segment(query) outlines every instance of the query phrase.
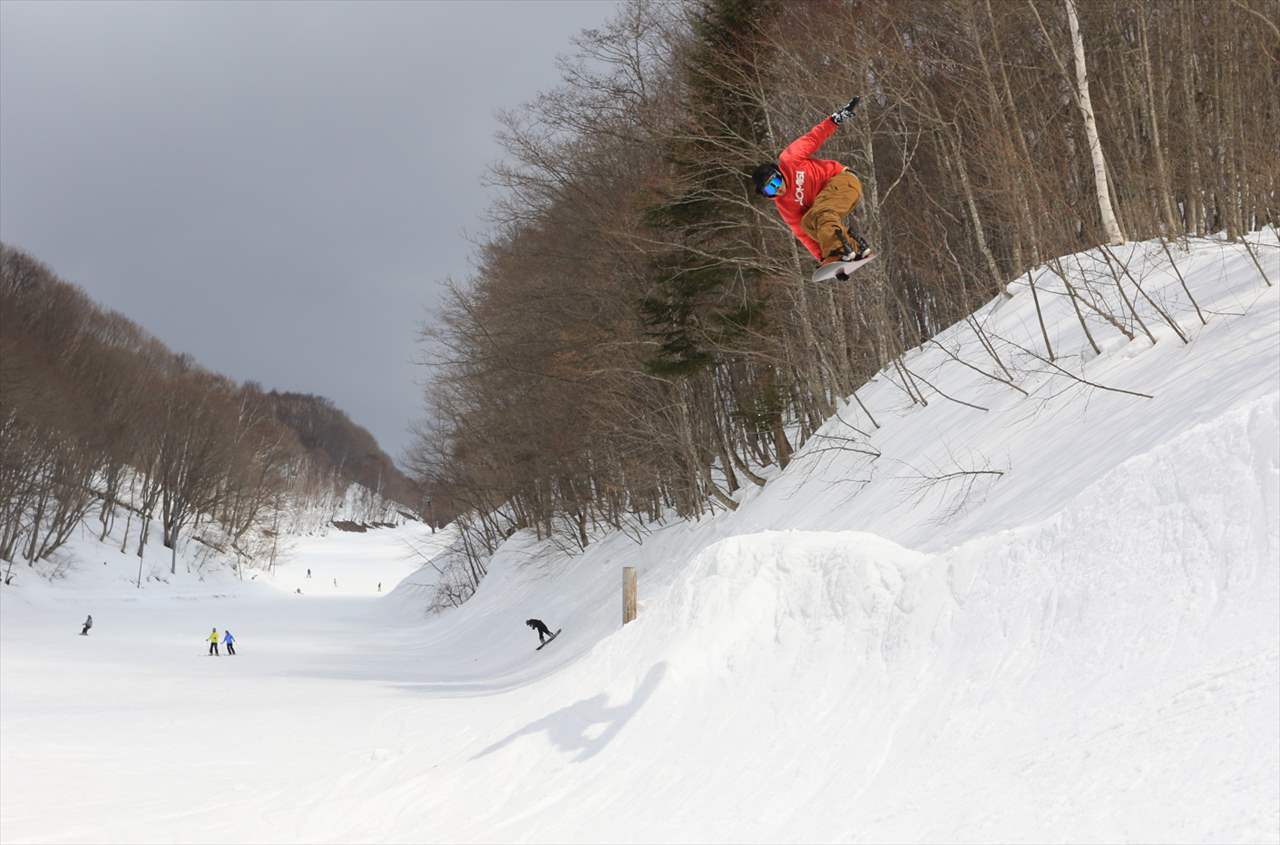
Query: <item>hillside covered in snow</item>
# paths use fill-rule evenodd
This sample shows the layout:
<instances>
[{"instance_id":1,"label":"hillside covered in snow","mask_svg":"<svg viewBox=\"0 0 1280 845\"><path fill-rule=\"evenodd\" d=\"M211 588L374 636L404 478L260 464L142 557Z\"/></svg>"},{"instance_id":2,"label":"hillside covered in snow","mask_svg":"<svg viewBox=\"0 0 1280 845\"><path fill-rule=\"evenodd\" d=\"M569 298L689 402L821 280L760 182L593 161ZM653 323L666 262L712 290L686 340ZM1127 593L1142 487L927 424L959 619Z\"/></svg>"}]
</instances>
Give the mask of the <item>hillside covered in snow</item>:
<instances>
[{"instance_id":1,"label":"hillside covered in snow","mask_svg":"<svg viewBox=\"0 0 1280 845\"><path fill-rule=\"evenodd\" d=\"M735 506L692 521L666 516L635 531L596 534L583 552L519 531L496 550L474 596L459 608L424 616L457 535L415 525L299 542L273 574L240 581L221 568L133 588L128 555L103 560L92 537L80 543L55 582L31 577L0 591L0 837L7 841L1274 841L1280 838L1280 291L1280 239L1269 229L1241 243L1193 239L1185 252L1153 241L1068 256L1012 282L1003 294L880 372L809 438L784 470L758 468L768 483L738 489ZM206 658L203 638L213 624L236 631L238 656ZM621 626L622 567L639 570L639 618ZM564 633L542 651L524 621L534 616ZM89 637L76 636L83 615L98 620Z\"/></svg>"}]
</instances>

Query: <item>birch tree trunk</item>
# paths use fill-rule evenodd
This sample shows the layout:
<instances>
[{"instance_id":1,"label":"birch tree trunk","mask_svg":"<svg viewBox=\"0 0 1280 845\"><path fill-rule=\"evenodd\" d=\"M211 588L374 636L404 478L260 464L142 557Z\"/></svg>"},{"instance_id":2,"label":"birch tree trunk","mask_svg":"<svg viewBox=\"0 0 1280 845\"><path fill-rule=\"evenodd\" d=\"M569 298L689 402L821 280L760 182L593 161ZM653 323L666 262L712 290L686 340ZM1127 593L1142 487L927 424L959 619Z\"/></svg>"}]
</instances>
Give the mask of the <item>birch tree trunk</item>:
<instances>
[{"instance_id":1,"label":"birch tree trunk","mask_svg":"<svg viewBox=\"0 0 1280 845\"><path fill-rule=\"evenodd\" d=\"M1091 155L1095 183L1102 223L1106 237L1112 246L1124 243L1124 236L1118 223L1112 206L1106 174L1106 161L1101 147L1091 103L1083 41L1079 26L1074 0L1064 0L1071 33L1077 86L1077 103L1081 111L1085 127L1087 141Z\"/></svg>"},{"instance_id":2,"label":"birch tree trunk","mask_svg":"<svg viewBox=\"0 0 1280 845\"><path fill-rule=\"evenodd\" d=\"M1150 51L1148 22L1145 14L1138 14L1139 40L1142 53L1142 62L1148 111L1152 136L1151 144L1157 176L1159 200L1169 237L1178 233L1178 221L1174 211L1171 190L1172 184L1169 178L1162 147L1158 113L1159 101L1156 95Z\"/></svg>"}]
</instances>

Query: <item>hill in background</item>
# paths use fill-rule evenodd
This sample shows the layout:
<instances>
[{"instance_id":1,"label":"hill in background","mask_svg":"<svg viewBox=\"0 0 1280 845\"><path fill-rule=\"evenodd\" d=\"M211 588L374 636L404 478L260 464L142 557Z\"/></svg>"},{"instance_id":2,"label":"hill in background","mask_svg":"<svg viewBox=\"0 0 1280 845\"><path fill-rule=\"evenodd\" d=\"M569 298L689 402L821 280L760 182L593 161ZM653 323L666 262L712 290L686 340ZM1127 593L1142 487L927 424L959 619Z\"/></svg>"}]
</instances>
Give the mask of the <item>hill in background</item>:
<instances>
[{"instance_id":1,"label":"hill in background","mask_svg":"<svg viewBox=\"0 0 1280 845\"><path fill-rule=\"evenodd\" d=\"M420 507L420 497L414 484L382 449L370 432L350 419L347 414L326 397L306 393L270 391L266 396L276 418L292 430L311 459L319 467L335 471L340 477L362 485L417 512Z\"/></svg>"}]
</instances>

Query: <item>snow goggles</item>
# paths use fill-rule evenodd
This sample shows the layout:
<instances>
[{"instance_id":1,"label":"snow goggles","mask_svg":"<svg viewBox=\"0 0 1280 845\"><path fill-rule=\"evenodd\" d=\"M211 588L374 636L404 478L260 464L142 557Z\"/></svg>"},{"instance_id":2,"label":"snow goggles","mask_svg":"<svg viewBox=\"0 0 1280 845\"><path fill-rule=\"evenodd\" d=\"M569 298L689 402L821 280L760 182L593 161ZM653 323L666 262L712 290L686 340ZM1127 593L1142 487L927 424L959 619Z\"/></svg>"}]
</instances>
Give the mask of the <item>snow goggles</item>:
<instances>
[{"instance_id":1,"label":"snow goggles","mask_svg":"<svg viewBox=\"0 0 1280 845\"><path fill-rule=\"evenodd\" d=\"M761 193L766 197L772 198L777 196L781 191L784 185L784 180L781 172L775 172L765 184L761 187Z\"/></svg>"}]
</instances>

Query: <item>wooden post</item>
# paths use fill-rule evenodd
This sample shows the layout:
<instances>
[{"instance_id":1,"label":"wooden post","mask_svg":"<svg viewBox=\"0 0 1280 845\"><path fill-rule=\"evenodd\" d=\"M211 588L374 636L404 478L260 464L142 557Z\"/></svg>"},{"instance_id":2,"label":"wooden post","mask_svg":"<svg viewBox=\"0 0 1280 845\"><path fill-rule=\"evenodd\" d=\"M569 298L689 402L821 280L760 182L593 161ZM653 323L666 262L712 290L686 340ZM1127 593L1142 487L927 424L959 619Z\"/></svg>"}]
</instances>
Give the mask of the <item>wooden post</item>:
<instances>
[{"instance_id":1,"label":"wooden post","mask_svg":"<svg viewBox=\"0 0 1280 845\"><path fill-rule=\"evenodd\" d=\"M635 567L628 566L623 568L623 621L624 625L636 618L637 612L637 579Z\"/></svg>"}]
</instances>

